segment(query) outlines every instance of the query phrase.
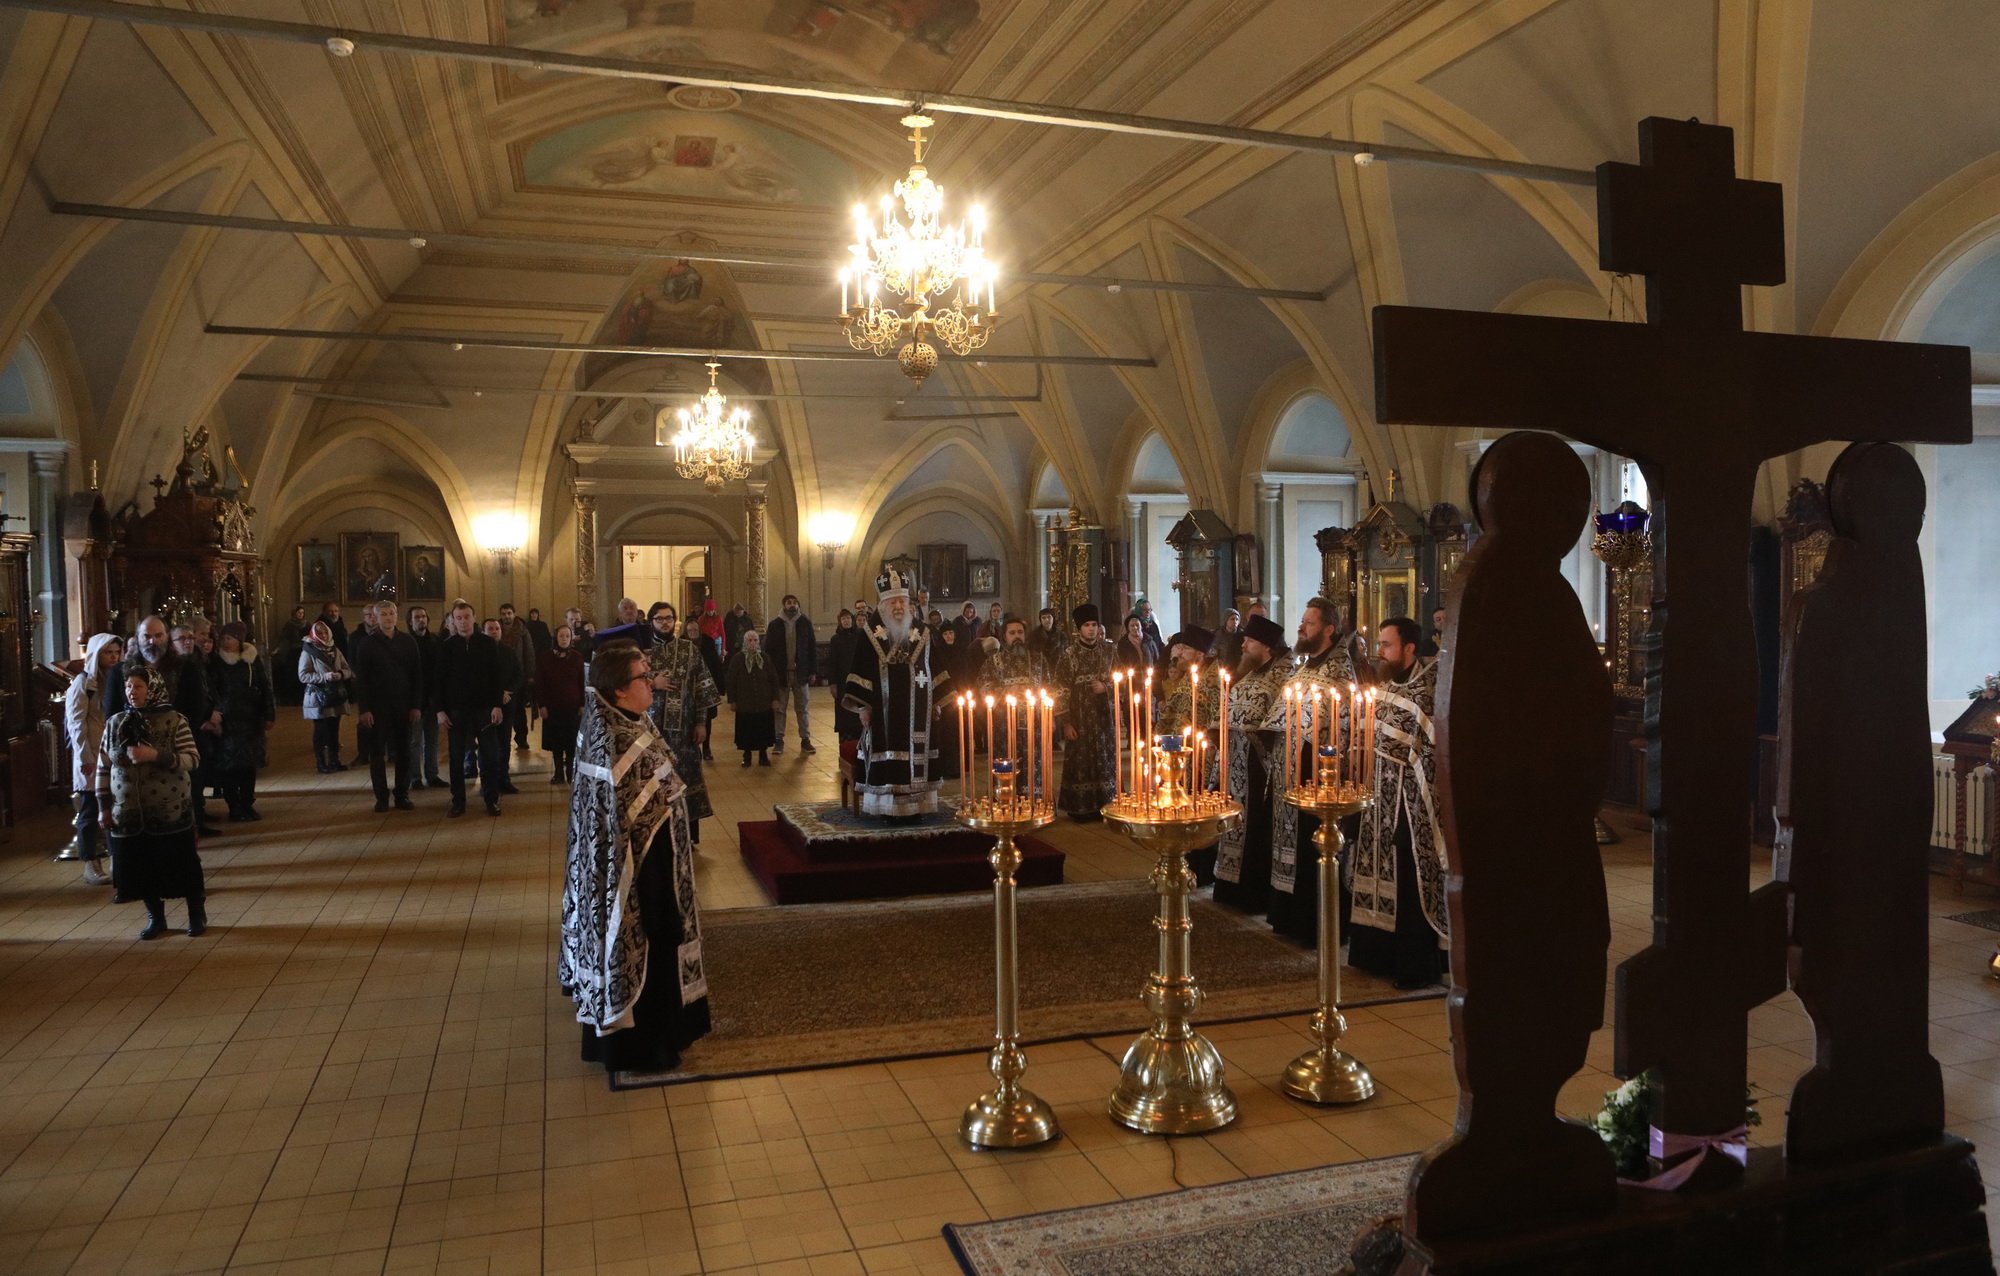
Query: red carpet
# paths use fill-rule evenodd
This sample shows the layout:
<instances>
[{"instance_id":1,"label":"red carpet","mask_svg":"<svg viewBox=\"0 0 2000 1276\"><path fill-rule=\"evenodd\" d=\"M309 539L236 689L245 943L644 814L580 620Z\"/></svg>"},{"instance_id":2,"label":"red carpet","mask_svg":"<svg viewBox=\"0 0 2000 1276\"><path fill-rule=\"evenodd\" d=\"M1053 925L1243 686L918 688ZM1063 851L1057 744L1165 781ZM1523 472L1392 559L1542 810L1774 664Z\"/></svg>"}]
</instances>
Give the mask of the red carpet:
<instances>
[{"instance_id":1,"label":"red carpet","mask_svg":"<svg viewBox=\"0 0 2000 1276\"><path fill-rule=\"evenodd\" d=\"M741 852L748 867L778 905L955 893L990 889L993 872L986 858L993 839L952 825L915 836L905 832L873 844L853 840L809 840L790 822L771 820L738 823ZM1022 887L1061 884L1065 853L1032 835L1016 839L1025 860L1015 878Z\"/></svg>"}]
</instances>

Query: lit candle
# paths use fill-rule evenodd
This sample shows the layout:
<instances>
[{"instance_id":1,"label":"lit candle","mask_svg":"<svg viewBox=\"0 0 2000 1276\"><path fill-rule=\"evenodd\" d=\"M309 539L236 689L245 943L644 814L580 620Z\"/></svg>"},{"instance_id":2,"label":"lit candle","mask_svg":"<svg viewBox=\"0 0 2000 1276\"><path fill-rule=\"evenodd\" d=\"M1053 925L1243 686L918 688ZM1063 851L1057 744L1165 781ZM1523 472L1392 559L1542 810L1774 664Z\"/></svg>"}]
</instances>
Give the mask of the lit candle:
<instances>
[{"instance_id":1,"label":"lit candle","mask_svg":"<svg viewBox=\"0 0 2000 1276\"><path fill-rule=\"evenodd\" d=\"M1045 767L1053 759L1054 729L1054 715L1055 701L1053 695L1045 690L1043 694L1044 720ZM1053 787L1045 785L1045 797L1049 804L1053 806L1055 792Z\"/></svg>"},{"instance_id":2,"label":"lit candle","mask_svg":"<svg viewBox=\"0 0 2000 1276\"><path fill-rule=\"evenodd\" d=\"M1227 669L1219 670L1221 709L1219 721L1217 792L1226 798L1228 794L1228 739L1230 696L1230 678Z\"/></svg>"},{"instance_id":3,"label":"lit candle","mask_svg":"<svg viewBox=\"0 0 2000 1276\"><path fill-rule=\"evenodd\" d=\"M849 311L849 295L850 271L843 267L839 272L839 279L841 291L841 310L844 316Z\"/></svg>"},{"instance_id":4,"label":"lit candle","mask_svg":"<svg viewBox=\"0 0 2000 1276\"><path fill-rule=\"evenodd\" d=\"M1154 715L1152 697L1153 669L1148 668L1145 674L1144 697L1144 709L1147 732L1151 733L1154 726Z\"/></svg>"},{"instance_id":5,"label":"lit candle","mask_svg":"<svg viewBox=\"0 0 2000 1276\"><path fill-rule=\"evenodd\" d=\"M1307 723L1309 765L1306 783L1315 785L1321 781L1320 770L1319 743L1325 717L1320 710L1321 691L1316 685L1311 689L1310 712Z\"/></svg>"},{"instance_id":6,"label":"lit candle","mask_svg":"<svg viewBox=\"0 0 2000 1276\"><path fill-rule=\"evenodd\" d=\"M996 739L994 732L994 717L995 697L989 693L985 698L987 753L990 762L997 756ZM988 796L990 800L994 795L991 774L989 770L988 787Z\"/></svg>"},{"instance_id":7,"label":"lit candle","mask_svg":"<svg viewBox=\"0 0 2000 1276\"><path fill-rule=\"evenodd\" d=\"M1123 794L1124 769L1122 757L1124 739L1120 703L1123 691L1123 672L1113 672L1112 677L1112 687L1111 706L1113 715L1114 735L1114 802Z\"/></svg>"},{"instance_id":8,"label":"lit candle","mask_svg":"<svg viewBox=\"0 0 2000 1276\"><path fill-rule=\"evenodd\" d=\"M1200 718L1199 693L1199 661L1190 663L1189 669L1190 691L1190 715L1197 724Z\"/></svg>"},{"instance_id":9,"label":"lit candle","mask_svg":"<svg viewBox=\"0 0 2000 1276\"><path fill-rule=\"evenodd\" d=\"M1004 756L1010 761L1015 761L1018 743L1016 733L1016 696L1010 692L1006 697L1006 747Z\"/></svg>"},{"instance_id":10,"label":"lit candle","mask_svg":"<svg viewBox=\"0 0 2000 1276\"><path fill-rule=\"evenodd\" d=\"M1350 713L1348 723L1348 737L1345 741L1344 755L1348 778L1354 782L1358 782L1361 770L1361 761L1363 745L1361 737L1365 734L1362 730L1363 703L1359 687L1350 681L1349 696Z\"/></svg>"}]
</instances>

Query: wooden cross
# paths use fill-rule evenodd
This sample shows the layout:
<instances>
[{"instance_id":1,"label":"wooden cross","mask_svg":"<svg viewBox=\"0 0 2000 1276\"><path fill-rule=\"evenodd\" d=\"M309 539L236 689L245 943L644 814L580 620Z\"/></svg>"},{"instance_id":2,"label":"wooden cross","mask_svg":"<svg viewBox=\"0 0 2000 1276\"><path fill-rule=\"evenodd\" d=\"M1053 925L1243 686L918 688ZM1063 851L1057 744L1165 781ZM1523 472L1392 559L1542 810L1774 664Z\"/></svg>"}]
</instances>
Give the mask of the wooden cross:
<instances>
[{"instance_id":1,"label":"wooden cross","mask_svg":"<svg viewBox=\"0 0 2000 1276\"><path fill-rule=\"evenodd\" d=\"M1402 307L1374 311L1377 411L1382 423L1550 430L1639 461L1653 497L1657 647L1648 693L1649 794L1654 823L1654 943L1618 969L1616 1069L1626 1077L1652 1067L1663 1085L1653 1122L1669 1134L1713 1137L1744 1122L1748 1010L1784 988L1786 939L1782 885L1746 893L1756 757L1756 659L1747 581L1753 488L1762 462L1826 440L1970 441L1970 361L1966 349L1742 331L1741 286L1784 281L1782 188L1734 178L1731 129L1652 117L1640 123L1641 165L1606 163L1598 169L1601 268L1647 276L1647 325ZM1534 820L1533 802L1524 800L1518 818Z\"/></svg>"}]
</instances>

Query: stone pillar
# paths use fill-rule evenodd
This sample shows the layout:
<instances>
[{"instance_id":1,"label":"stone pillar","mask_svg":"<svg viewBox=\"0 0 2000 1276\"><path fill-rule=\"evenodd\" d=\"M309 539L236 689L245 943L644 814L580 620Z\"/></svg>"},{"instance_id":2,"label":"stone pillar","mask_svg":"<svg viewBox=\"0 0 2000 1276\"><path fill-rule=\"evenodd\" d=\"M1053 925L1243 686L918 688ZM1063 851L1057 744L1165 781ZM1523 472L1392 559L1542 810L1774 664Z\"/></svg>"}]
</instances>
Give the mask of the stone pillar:
<instances>
[{"instance_id":1,"label":"stone pillar","mask_svg":"<svg viewBox=\"0 0 2000 1276\"><path fill-rule=\"evenodd\" d=\"M41 660L61 660L69 658L68 592L63 524L65 453L59 450L32 452L32 480L31 485L33 529L36 535L35 558L35 600L43 615L37 636Z\"/></svg>"},{"instance_id":2,"label":"stone pillar","mask_svg":"<svg viewBox=\"0 0 2000 1276\"><path fill-rule=\"evenodd\" d=\"M596 495L580 490L574 494L577 586L577 605L586 620L594 622L600 613L597 592Z\"/></svg>"},{"instance_id":3,"label":"stone pillar","mask_svg":"<svg viewBox=\"0 0 2000 1276\"><path fill-rule=\"evenodd\" d=\"M1137 597L1145 593L1147 574L1147 548L1145 542L1145 503L1129 499L1126 503L1126 524L1125 533L1128 546L1128 595L1125 606L1128 611Z\"/></svg>"},{"instance_id":4,"label":"stone pillar","mask_svg":"<svg viewBox=\"0 0 2000 1276\"><path fill-rule=\"evenodd\" d=\"M1261 593L1259 598L1270 607L1273 620L1281 624L1285 623L1285 614L1279 607L1284 587L1287 551L1282 524L1282 484L1260 481L1254 486L1257 500L1256 523L1260 561Z\"/></svg>"},{"instance_id":5,"label":"stone pillar","mask_svg":"<svg viewBox=\"0 0 2000 1276\"><path fill-rule=\"evenodd\" d=\"M747 575L748 604L755 622L761 627L768 619L766 534L767 484L763 482L750 482L746 499L746 543L748 564Z\"/></svg>"}]
</instances>

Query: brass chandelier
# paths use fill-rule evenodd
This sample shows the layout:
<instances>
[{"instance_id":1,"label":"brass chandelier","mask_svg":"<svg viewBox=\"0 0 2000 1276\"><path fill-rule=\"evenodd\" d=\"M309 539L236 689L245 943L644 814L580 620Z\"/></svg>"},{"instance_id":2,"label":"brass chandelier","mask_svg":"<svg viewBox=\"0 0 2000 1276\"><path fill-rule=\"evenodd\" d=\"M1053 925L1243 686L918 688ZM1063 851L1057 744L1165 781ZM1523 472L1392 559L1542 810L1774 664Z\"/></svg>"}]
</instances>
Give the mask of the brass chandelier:
<instances>
[{"instance_id":1,"label":"brass chandelier","mask_svg":"<svg viewBox=\"0 0 2000 1276\"><path fill-rule=\"evenodd\" d=\"M656 418L656 445L665 446L671 441L679 474L686 479L700 478L709 490L719 490L725 482L746 478L752 466L755 441L749 427L749 411L741 406L731 408L716 382L720 364L714 360L707 361L711 386L692 407L684 407L672 413L680 428L669 439L667 435L669 409L661 408Z\"/></svg>"},{"instance_id":2,"label":"brass chandelier","mask_svg":"<svg viewBox=\"0 0 2000 1276\"><path fill-rule=\"evenodd\" d=\"M938 366L939 354L933 338L960 357L987 345L994 317L996 267L983 254L984 212L974 206L966 223L944 225L944 191L928 175L924 162L924 129L933 126L932 118L914 112L900 121L911 130L914 159L908 174L881 201L879 220L858 204L854 211L856 242L850 246L852 265L841 270L841 324L853 348L883 355L902 341L897 360L904 374L919 385ZM956 294L948 304L941 297L956 286Z\"/></svg>"}]
</instances>

